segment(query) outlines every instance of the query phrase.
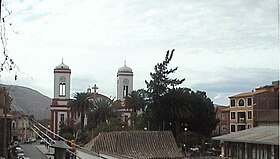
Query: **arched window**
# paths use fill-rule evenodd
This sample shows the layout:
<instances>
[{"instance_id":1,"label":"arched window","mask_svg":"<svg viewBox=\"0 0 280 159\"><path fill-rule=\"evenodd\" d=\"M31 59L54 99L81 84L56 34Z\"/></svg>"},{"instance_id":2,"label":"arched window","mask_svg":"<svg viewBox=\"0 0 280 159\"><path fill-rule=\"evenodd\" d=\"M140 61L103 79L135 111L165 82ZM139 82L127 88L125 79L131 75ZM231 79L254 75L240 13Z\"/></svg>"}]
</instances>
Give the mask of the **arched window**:
<instances>
[{"instance_id":1,"label":"arched window","mask_svg":"<svg viewBox=\"0 0 280 159\"><path fill-rule=\"evenodd\" d=\"M241 99L239 101L239 106L244 106L244 101L245 100Z\"/></svg>"},{"instance_id":2,"label":"arched window","mask_svg":"<svg viewBox=\"0 0 280 159\"><path fill-rule=\"evenodd\" d=\"M128 79L124 79L123 82L124 86L123 87L123 97L129 96L128 95L128 88L129 80Z\"/></svg>"},{"instance_id":3,"label":"arched window","mask_svg":"<svg viewBox=\"0 0 280 159\"><path fill-rule=\"evenodd\" d=\"M65 83L60 83L59 86L59 96L66 96L66 87Z\"/></svg>"},{"instance_id":4,"label":"arched window","mask_svg":"<svg viewBox=\"0 0 280 159\"><path fill-rule=\"evenodd\" d=\"M61 78L60 76L59 90L59 96L63 96L62 97L66 96L66 86L65 81L66 81L64 76L62 76Z\"/></svg>"}]
</instances>

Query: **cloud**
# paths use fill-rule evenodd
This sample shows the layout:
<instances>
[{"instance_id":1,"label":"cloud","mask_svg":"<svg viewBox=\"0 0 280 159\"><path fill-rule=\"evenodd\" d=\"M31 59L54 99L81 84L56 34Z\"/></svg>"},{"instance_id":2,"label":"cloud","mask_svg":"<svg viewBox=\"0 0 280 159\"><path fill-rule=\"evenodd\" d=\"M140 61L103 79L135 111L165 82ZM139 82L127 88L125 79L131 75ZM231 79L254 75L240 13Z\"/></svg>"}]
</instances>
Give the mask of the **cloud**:
<instances>
[{"instance_id":1,"label":"cloud","mask_svg":"<svg viewBox=\"0 0 280 159\"><path fill-rule=\"evenodd\" d=\"M38 0L11 0L3 2L14 12L7 20L13 23L11 27L20 33L15 35L10 28L7 29L8 45L8 51L22 71L32 77L36 81L21 81L17 84L27 84L45 92L51 96L52 92L53 70L56 65L60 64L62 56L72 71L72 92L79 91L85 91L88 86L96 83L99 87L99 91L110 96L115 96L116 86L116 77L117 69L122 66L125 59L134 72L135 88L145 88L144 80L150 80L149 73L153 71L154 65L163 60L167 50L176 49L175 53L170 66L179 68L174 77L187 79L183 86L204 90L213 98L216 97L215 101L227 99L226 94L247 90L249 91L259 85L268 84L273 80L278 78L279 57L278 50L278 5L275 0L259 1L248 1L240 0L230 1L216 0L210 1L196 0L182 1L184 0L173 1L167 0L142 2L134 0L119 1L115 0L98 1L88 0L50 0L46 1ZM8 77L2 76L1 80L10 82ZM19 80L26 77L21 75Z\"/></svg>"},{"instance_id":2,"label":"cloud","mask_svg":"<svg viewBox=\"0 0 280 159\"><path fill-rule=\"evenodd\" d=\"M206 91L210 98L215 102L221 102L218 104L224 104L224 106L227 102L227 96L237 94L243 92L248 92L258 87L271 84L272 80L273 81L279 80L279 75L278 70L271 69L249 68L227 68L222 71L211 74L207 74L208 76L208 80L202 80L191 86L194 89ZM224 77L222 78L214 78L216 77Z\"/></svg>"}]
</instances>

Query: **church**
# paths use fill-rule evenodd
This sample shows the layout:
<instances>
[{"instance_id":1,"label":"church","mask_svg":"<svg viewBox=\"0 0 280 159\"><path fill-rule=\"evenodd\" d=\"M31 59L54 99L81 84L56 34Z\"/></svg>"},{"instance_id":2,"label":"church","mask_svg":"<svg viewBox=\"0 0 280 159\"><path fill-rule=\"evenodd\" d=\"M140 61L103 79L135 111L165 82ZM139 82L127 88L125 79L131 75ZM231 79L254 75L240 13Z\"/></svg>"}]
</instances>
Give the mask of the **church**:
<instances>
[{"instance_id":1,"label":"church","mask_svg":"<svg viewBox=\"0 0 280 159\"><path fill-rule=\"evenodd\" d=\"M61 124L68 124L72 119L77 117L72 114L70 107L71 99L70 100L71 78L71 69L62 61L61 65L56 66L54 70L54 96L52 100L51 109L51 129L55 134L59 133L59 129ZM125 107L124 101L126 96L128 96L133 90L133 70L124 63L124 66L120 67L117 72L117 97L115 102L114 100L114 105L117 111L119 116L122 120L127 122L128 125L132 125L129 119L131 116L132 110ZM90 97L95 100L102 99L111 99L104 95L97 92L98 87L95 83L94 87L87 89L87 93L90 93ZM87 122L87 118L85 118L85 126Z\"/></svg>"}]
</instances>

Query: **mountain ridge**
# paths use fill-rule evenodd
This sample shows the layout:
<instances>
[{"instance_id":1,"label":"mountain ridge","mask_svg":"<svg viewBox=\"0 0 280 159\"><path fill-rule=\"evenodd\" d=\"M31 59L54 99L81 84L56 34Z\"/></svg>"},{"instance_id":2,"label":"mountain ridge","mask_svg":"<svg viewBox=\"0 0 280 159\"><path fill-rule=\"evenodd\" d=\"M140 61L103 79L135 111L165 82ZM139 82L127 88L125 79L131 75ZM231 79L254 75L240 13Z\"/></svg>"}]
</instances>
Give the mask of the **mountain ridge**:
<instances>
[{"instance_id":1,"label":"mountain ridge","mask_svg":"<svg viewBox=\"0 0 280 159\"><path fill-rule=\"evenodd\" d=\"M50 98L36 90L24 86L12 85L7 85L1 84L0 86L3 87L7 88L8 91L13 100L12 101L12 110L21 110L27 114L30 115L34 115L34 118L38 120L46 119L50 119L51 114L50 112L51 98Z\"/></svg>"}]
</instances>

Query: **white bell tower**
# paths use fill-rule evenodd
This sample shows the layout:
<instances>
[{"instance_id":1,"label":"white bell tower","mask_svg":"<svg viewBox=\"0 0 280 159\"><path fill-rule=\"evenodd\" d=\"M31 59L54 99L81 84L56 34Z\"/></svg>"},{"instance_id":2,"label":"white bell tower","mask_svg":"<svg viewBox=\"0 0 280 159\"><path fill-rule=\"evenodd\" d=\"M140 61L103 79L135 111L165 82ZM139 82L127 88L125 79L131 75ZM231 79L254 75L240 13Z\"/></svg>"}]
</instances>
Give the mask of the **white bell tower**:
<instances>
[{"instance_id":1,"label":"white bell tower","mask_svg":"<svg viewBox=\"0 0 280 159\"><path fill-rule=\"evenodd\" d=\"M64 64L63 59L61 64L55 67L54 72L54 98L52 99L51 112L51 130L56 133L60 132L59 131L59 126L62 124L68 124L70 121L72 117L70 107L70 94L71 74L71 70L68 66Z\"/></svg>"},{"instance_id":2,"label":"white bell tower","mask_svg":"<svg viewBox=\"0 0 280 159\"><path fill-rule=\"evenodd\" d=\"M126 62L125 62L123 67L119 68L117 74L117 100L125 101L124 100L125 96L128 96L133 90L133 74L132 69L126 66Z\"/></svg>"}]
</instances>

